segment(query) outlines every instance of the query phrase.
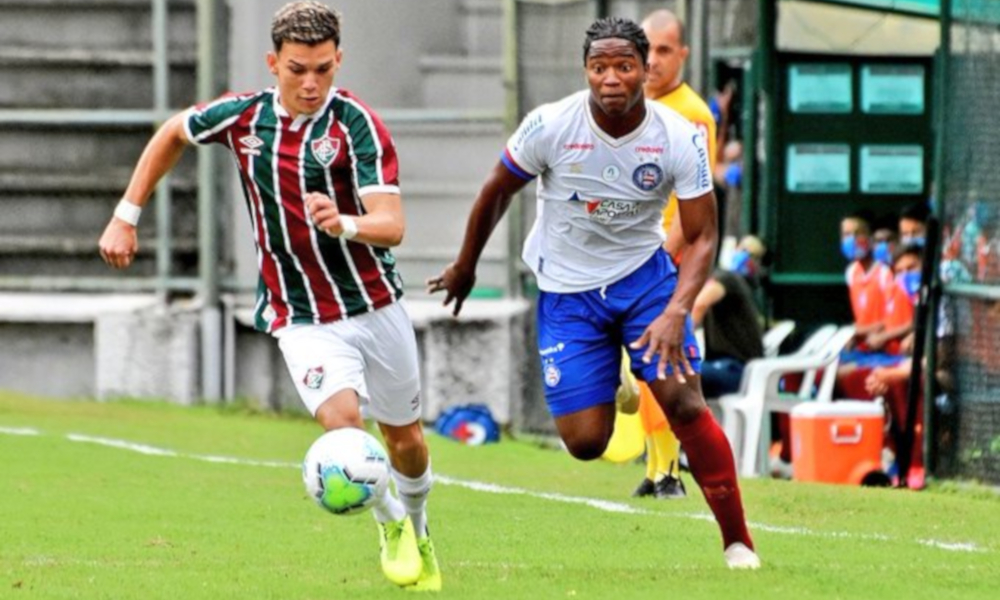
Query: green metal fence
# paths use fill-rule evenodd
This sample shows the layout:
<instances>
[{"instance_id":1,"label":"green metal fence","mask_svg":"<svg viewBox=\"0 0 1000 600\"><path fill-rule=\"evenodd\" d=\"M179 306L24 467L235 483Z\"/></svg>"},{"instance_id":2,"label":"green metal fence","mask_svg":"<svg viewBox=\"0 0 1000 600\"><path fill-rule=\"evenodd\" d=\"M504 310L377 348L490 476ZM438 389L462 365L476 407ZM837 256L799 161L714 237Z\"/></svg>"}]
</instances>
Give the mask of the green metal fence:
<instances>
[{"instance_id":1,"label":"green metal fence","mask_svg":"<svg viewBox=\"0 0 1000 600\"><path fill-rule=\"evenodd\" d=\"M933 403L932 435L929 440L938 476L971 478L1000 484L1000 162L1000 123L992 115L1000 98L1000 2L983 3L979 0L954 0L942 2L944 67L940 95L942 106L938 209L943 225L941 277L944 284L938 333L943 335L939 348L939 392Z\"/></svg>"}]
</instances>

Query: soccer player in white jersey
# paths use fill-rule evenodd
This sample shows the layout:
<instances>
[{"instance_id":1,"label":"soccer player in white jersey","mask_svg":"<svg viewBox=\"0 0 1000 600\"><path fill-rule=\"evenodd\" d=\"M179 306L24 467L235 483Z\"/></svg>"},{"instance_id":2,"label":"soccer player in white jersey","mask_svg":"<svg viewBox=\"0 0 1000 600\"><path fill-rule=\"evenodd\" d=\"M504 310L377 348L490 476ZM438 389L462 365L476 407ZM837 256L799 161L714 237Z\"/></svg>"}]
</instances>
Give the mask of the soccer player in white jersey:
<instances>
[{"instance_id":1,"label":"soccer player in white jersey","mask_svg":"<svg viewBox=\"0 0 1000 600\"><path fill-rule=\"evenodd\" d=\"M426 524L426 501L432 482L429 455L420 424L420 384L415 334L401 303L402 287L390 249L401 242L404 230L396 153L390 134L376 114L351 93L332 85L341 63L339 14L318 2L293 2L279 9L272 22L273 50L266 59L278 86L248 94L226 96L175 115L160 128L144 150L123 198L100 240L101 255L112 268L128 268L138 248L136 227L141 209L158 181L172 168L189 144L219 143L230 149L236 160L251 219L260 273L255 326L276 338L302 400L324 430L363 426L360 402L378 423L387 444L399 499L387 491L373 506L380 536L382 570L390 581L407 589L440 590L441 575Z\"/></svg>"},{"instance_id":2,"label":"soccer player in white jersey","mask_svg":"<svg viewBox=\"0 0 1000 600\"><path fill-rule=\"evenodd\" d=\"M611 17L597 21L585 33L584 66L589 89L535 109L521 123L475 199L458 259L426 283L430 292L445 291L444 305L453 303L456 316L474 285L476 265L489 237L517 191L538 176L538 214L522 255L537 277L540 294L538 302L538 345L547 403L566 449L579 460L593 460L603 455L613 430L622 346L630 351L633 373L648 384L689 455L691 470L721 529L725 559L730 568L756 568L760 565L745 521L732 450L702 397L699 378L700 358L691 323L691 308L711 269L717 240L716 207L704 138L684 117L642 95L649 43L641 28L632 21ZM662 211L672 189L676 191L687 249L678 271L663 248Z\"/></svg>"}]
</instances>

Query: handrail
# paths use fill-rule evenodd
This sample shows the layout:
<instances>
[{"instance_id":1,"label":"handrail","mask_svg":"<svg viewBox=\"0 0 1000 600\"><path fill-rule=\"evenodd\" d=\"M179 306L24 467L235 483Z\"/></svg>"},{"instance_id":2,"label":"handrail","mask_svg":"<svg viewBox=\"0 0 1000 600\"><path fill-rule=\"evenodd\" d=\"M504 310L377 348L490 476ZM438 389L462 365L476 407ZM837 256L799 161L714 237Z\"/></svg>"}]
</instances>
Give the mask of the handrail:
<instances>
[{"instance_id":1,"label":"handrail","mask_svg":"<svg viewBox=\"0 0 1000 600\"><path fill-rule=\"evenodd\" d=\"M43 125L154 125L167 119L171 114L167 111L160 111L153 109L0 109L0 124Z\"/></svg>"},{"instance_id":2,"label":"handrail","mask_svg":"<svg viewBox=\"0 0 1000 600\"><path fill-rule=\"evenodd\" d=\"M161 304L166 304L171 286L172 228L172 205L173 201L169 173L158 182L155 193L156 235L156 271L158 280L157 295ZM161 118L167 111L169 100L168 12L167 0L152 0L151 15L153 66L153 113Z\"/></svg>"},{"instance_id":3,"label":"handrail","mask_svg":"<svg viewBox=\"0 0 1000 600\"><path fill-rule=\"evenodd\" d=\"M944 293L951 295L984 300L1000 300L1000 285L979 284L973 283L949 283L944 286Z\"/></svg>"}]
</instances>

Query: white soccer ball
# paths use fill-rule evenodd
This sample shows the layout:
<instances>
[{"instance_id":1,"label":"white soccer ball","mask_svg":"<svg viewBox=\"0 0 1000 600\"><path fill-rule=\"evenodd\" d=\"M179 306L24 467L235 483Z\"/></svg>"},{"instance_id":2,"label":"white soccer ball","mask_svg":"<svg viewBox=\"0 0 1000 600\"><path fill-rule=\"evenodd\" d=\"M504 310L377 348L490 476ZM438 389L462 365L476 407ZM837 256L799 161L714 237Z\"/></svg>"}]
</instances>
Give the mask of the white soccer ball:
<instances>
[{"instance_id":1,"label":"white soccer ball","mask_svg":"<svg viewBox=\"0 0 1000 600\"><path fill-rule=\"evenodd\" d=\"M314 442L306 454L303 464L303 478L307 492L323 508L337 515L359 514L371 508L377 498L385 492L390 478L390 464L385 450L376 438L362 430L354 428L342 428L325 433Z\"/></svg>"}]
</instances>

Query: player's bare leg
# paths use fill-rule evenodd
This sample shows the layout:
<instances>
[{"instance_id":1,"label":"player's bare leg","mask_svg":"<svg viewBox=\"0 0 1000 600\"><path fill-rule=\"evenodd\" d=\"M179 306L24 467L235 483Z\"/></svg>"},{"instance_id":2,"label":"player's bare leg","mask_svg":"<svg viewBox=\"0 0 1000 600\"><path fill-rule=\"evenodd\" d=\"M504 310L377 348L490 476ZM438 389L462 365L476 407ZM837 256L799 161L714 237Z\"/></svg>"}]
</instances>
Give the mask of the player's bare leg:
<instances>
[{"instance_id":1,"label":"player's bare leg","mask_svg":"<svg viewBox=\"0 0 1000 600\"><path fill-rule=\"evenodd\" d=\"M412 585L419 579L422 567L413 526L407 515L407 509L401 501L392 495L391 491L387 488L381 497L376 500L373 510L379 531L380 551L380 559L383 572L390 581L401 586ZM315 414L315 419L327 431L347 427L365 428L360 412L358 395L354 389L344 389L335 393L320 405ZM386 437L387 447L391 460L395 466L394 444ZM424 447L424 460L426 463L426 448Z\"/></svg>"},{"instance_id":2,"label":"player's bare leg","mask_svg":"<svg viewBox=\"0 0 1000 600\"><path fill-rule=\"evenodd\" d=\"M325 431L330 431L344 427L365 428L363 420L360 413L358 397L354 389L344 389L335 393L319 406L315 415L315 420L322 426Z\"/></svg>"},{"instance_id":3,"label":"player's bare leg","mask_svg":"<svg viewBox=\"0 0 1000 600\"><path fill-rule=\"evenodd\" d=\"M705 403L700 386L700 377L688 375L684 384L672 377L650 382L650 388L667 417L672 429L686 451L691 472L702 491L720 527L727 564L732 568L759 568L760 562L753 550L754 546L746 524L732 451L727 439Z\"/></svg>"},{"instance_id":4,"label":"player's bare leg","mask_svg":"<svg viewBox=\"0 0 1000 600\"><path fill-rule=\"evenodd\" d=\"M554 418L560 436L570 454L580 460L593 460L602 456L606 450L614 430L615 408L615 403L610 401L575 412Z\"/></svg>"},{"instance_id":5,"label":"player's bare leg","mask_svg":"<svg viewBox=\"0 0 1000 600\"><path fill-rule=\"evenodd\" d=\"M405 589L417 591L437 591L441 589L442 581L435 550L429 534L426 510L427 500L433 481L428 449L424 438L422 426L419 420L406 425L398 426L378 423L387 445L393 467L393 474L400 500L405 507L416 536L416 544L421 568L418 576L414 583Z\"/></svg>"}]
</instances>

